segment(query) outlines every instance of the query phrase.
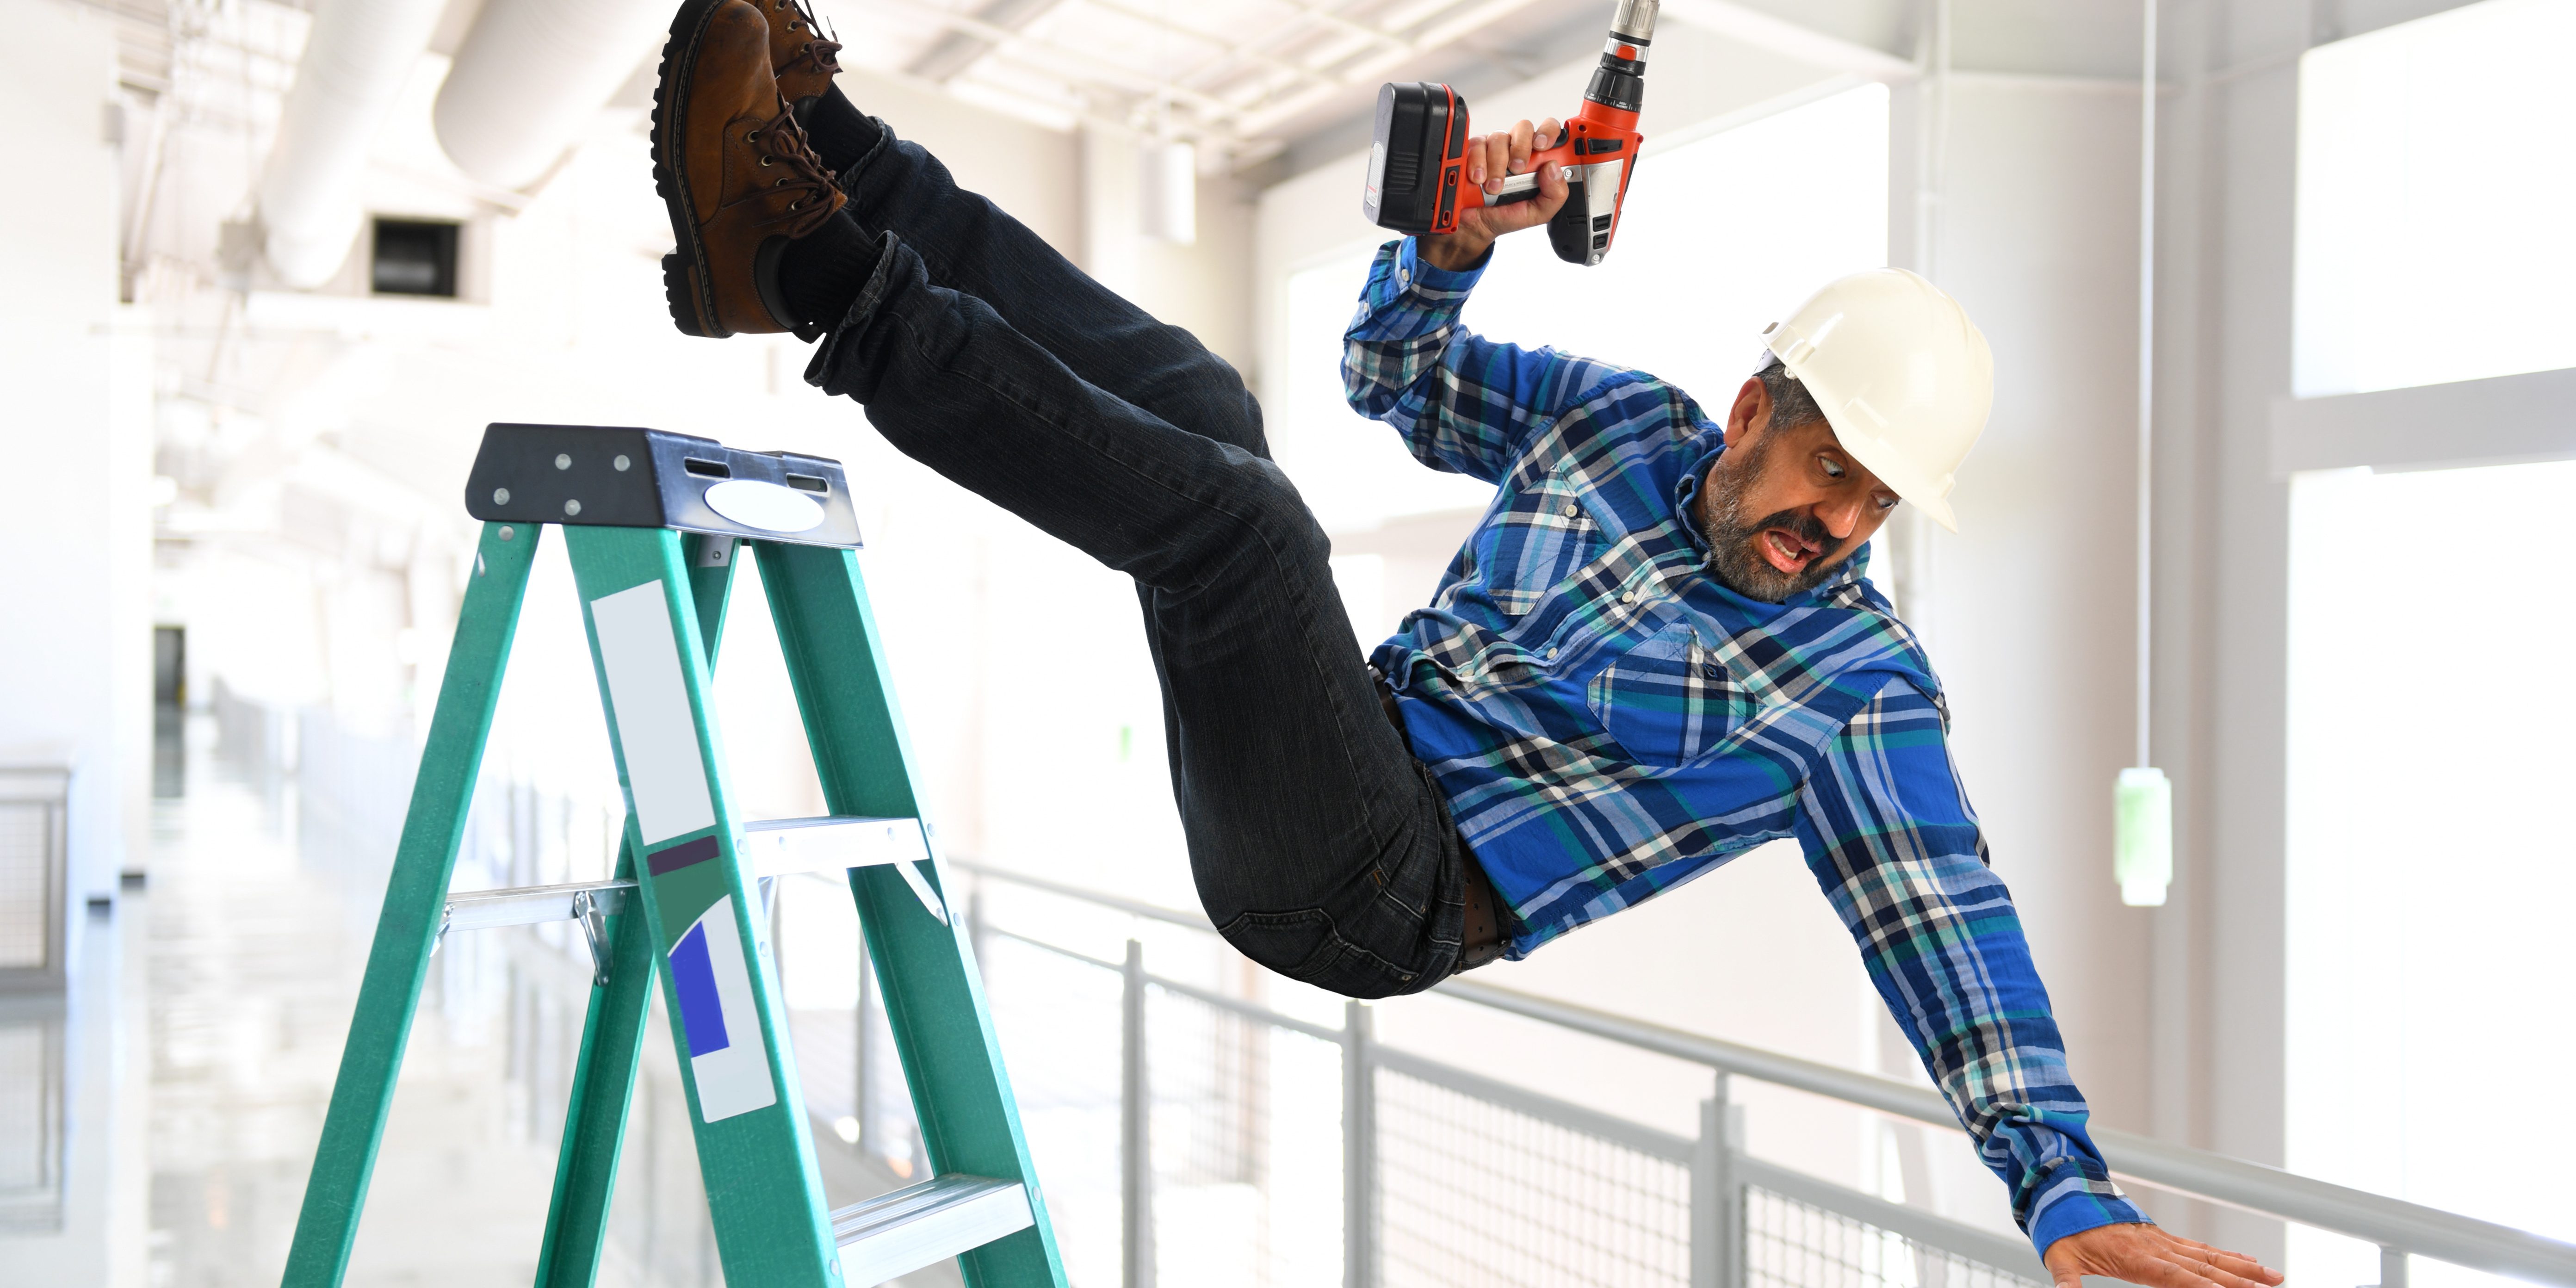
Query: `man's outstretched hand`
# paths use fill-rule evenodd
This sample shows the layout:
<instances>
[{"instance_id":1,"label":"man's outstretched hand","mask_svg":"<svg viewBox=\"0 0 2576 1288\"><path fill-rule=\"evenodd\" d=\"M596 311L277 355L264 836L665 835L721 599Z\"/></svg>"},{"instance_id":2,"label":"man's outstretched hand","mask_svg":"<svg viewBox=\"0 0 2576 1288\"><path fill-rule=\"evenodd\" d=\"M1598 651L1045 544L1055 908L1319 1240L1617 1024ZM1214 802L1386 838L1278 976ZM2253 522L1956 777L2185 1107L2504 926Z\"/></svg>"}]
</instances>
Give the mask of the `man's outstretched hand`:
<instances>
[{"instance_id":1,"label":"man's outstretched hand","mask_svg":"<svg viewBox=\"0 0 2576 1288\"><path fill-rule=\"evenodd\" d=\"M2265 1288L2283 1283L2283 1276L2249 1257L2176 1236L2153 1224L2126 1223L2100 1226L2056 1239L2043 1256L2056 1288L2082 1288L2082 1275L2101 1275L2148 1288Z\"/></svg>"},{"instance_id":2,"label":"man's outstretched hand","mask_svg":"<svg viewBox=\"0 0 2576 1288\"><path fill-rule=\"evenodd\" d=\"M1503 234L1546 223L1566 201L1569 188L1555 161L1538 167L1539 196L1535 199L1502 206L1484 206L1460 212L1456 233L1419 237L1419 254L1435 267L1456 272L1472 266L1484 256L1494 240ZM1555 144L1562 127L1555 118L1536 122L1521 120L1512 129L1470 139L1465 155L1466 182L1480 185L1489 197L1498 193L1505 177L1531 172L1530 156Z\"/></svg>"}]
</instances>

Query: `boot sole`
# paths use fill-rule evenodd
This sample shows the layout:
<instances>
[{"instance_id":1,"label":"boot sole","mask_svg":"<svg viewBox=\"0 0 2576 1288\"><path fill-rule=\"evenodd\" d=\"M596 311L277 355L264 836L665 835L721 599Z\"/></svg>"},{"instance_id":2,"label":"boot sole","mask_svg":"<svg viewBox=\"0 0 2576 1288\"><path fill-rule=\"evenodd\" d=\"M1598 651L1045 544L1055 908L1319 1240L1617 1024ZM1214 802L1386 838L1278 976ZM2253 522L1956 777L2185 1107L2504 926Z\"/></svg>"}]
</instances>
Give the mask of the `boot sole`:
<instances>
[{"instance_id":1,"label":"boot sole","mask_svg":"<svg viewBox=\"0 0 2576 1288\"><path fill-rule=\"evenodd\" d=\"M723 0L685 0L673 21L656 79L651 144L656 189L665 202L675 237L675 251L663 259L666 297L676 328L686 335L720 339L732 334L714 321L719 315L703 269L706 259L683 169L674 154L686 137L687 92L706 27Z\"/></svg>"}]
</instances>

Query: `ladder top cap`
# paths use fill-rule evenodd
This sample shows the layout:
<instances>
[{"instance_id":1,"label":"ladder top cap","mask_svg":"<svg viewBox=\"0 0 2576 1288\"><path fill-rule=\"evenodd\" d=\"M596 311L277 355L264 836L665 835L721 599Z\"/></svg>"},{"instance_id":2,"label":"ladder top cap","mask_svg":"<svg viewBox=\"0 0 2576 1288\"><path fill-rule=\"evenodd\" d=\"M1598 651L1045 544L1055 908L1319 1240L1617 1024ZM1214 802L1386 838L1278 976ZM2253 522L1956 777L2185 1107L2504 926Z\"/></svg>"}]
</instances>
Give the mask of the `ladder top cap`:
<instances>
[{"instance_id":1,"label":"ladder top cap","mask_svg":"<svg viewBox=\"0 0 2576 1288\"><path fill-rule=\"evenodd\" d=\"M544 523L672 529L789 543L855 549L862 544L842 465L833 459L788 452L755 452L729 447L712 439L646 428L492 422L488 425L470 473L465 498L468 514L482 522Z\"/></svg>"}]
</instances>

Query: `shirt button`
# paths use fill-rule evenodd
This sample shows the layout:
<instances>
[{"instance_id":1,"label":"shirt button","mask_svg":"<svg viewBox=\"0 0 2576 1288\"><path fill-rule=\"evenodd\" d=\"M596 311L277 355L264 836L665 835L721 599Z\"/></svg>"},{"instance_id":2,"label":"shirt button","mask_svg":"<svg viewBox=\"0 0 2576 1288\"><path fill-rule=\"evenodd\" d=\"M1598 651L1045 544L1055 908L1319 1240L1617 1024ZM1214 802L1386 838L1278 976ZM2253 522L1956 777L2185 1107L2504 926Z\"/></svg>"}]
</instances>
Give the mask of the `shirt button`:
<instances>
[{"instance_id":1,"label":"shirt button","mask_svg":"<svg viewBox=\"0 0 2576 1288\"><path fill-rule=\"evenodd\" d=\"M1636 593L1633 589L1623 593L1620 601L1624 604L1629 604L1634 602L1636 598Z\"/></svg>"},{"instance_id":2,"label":"shirt button","mask_svg":"<svg viewBox=\"0 0 2576 1288\"><path fill-rule=\"evenodd\" d=\"M1579 507L1575 502L1568 502L1563 506L1562 513L1566 518L1575 518L1580 514Z\"/></svg>"},{"instance_id":3,"label":"shirt button","mask_svg":"<svg viewBox=\"0 0 2576 1288\"><path fill-rule=\"evenodd\" d=\"M1550 661L1555 660L1558 654L1558 649L1554 647L1550 647L1544 654L1544 659Z\"/></svg>"}]
</instances>

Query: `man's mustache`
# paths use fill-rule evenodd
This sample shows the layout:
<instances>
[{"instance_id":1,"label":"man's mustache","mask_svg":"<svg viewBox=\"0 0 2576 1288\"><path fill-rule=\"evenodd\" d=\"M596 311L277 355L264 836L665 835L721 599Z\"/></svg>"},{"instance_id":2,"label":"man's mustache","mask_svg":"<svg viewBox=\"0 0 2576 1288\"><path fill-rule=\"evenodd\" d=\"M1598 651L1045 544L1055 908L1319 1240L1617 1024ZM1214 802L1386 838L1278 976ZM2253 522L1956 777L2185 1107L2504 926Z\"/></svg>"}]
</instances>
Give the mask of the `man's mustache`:
<instances>
[{"instance_id":1,"label":"man's mustache","mask_svg":"<svg viewBox=\"0 0 2576 1288\"><path fill-rule=\"evenodd\" d=\"M1790 534L1804 541L1817 550L1819 559L1832 555L1841 543L1811 511L1783 510L1753 524L1740 526L1739 531L1748 540L1766 531L1776 529Z\"/></svg>"}]
</instances>

